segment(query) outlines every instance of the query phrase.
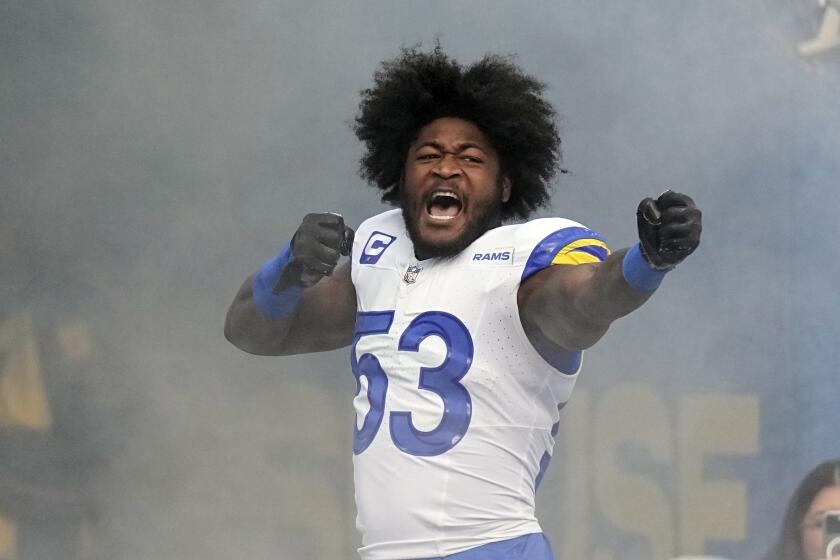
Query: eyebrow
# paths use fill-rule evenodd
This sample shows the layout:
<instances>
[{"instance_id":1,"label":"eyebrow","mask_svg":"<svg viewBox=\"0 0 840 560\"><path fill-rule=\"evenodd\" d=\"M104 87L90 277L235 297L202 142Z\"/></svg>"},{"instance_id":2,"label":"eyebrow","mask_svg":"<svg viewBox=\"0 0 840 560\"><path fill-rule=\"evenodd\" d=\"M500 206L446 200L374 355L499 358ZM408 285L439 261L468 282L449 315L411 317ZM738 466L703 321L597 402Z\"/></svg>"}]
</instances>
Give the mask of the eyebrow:
<instances>
[{"instance_id":1,"label":"eyebrow","mask_svg":"<svg viewBox=\"0 0 840 560\"><path fill-rule=\"evenodd\" d=\"M453 153L460 153L468 149L473 148L487 154L486 148L473 142L464 142L455 144L456 151ZM414 152L424 147L432 147L440 151L445 152L444 146L436 140L431 140L421 143L414 147Z\"/></svg>"}]
</instances>

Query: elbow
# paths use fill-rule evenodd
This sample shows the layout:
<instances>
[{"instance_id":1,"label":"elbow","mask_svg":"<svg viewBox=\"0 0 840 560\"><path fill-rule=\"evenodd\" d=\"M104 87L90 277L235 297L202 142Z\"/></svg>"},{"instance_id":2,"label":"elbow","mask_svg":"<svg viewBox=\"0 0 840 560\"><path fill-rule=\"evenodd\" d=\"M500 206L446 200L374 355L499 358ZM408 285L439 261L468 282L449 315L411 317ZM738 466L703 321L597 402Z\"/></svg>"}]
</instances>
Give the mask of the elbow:
<instances>
[{"instance_id":1,"label":"elbow","mask_svg":"<svg viewBox=\"0 0 840 560\"><path fill-rule=\"evenodd\" d=\"M238 349L246 353L260 356L277 355L257 345L246 337L242 335L234 329L230 328L225 324L224 335L225 339Z\"/></svg>"},{"instance_id":2,"label":"elbow","mask_svg":"<svg viewBox=\"0 0 840 560\"><path fill-rule=\"evenodd\" d=\"M248 328L243 326L243 322L231 316L230 311L226 318L223 331L225 339L238 349L246 353L259 356L278 356L287 354L278 343L279 337L271 336L259 333L257 330Z\"/></svg>"},{"instance_id":3,"label":"elbow","mask_svg":"<svg viewBox=\"0 0 840 560\"><path fill-rule=\"evenodd\" d=\"M225 322L223 332L225 339L233 345L238 347L236 334L235 330L232 326L230 321L228 317Z\"/></svg>"},{"instance_id":4,"label":"elbow","mask_svg":"<svg viewBox=\"0 0 840 560\"><path fill-rule=\"evenodd\" d=\"M242 350L247 351L244 347L244 339L241 335L240 330L236 326L235 321L232 320L230 311L228 313L225 320L223 332L225 339L234 346Z\"/></svg>"},{"instance_id":5,"label":"elbow","mask_svg":"<svg viewBox=\"0 0 840 560\"><path fill-rule=\"evenodd\" d=\"M237 321L233 313L229 310L226 317L223 330L224 338L231 344L240 350L252 354L257 354L249 337L242 327L241 322Z\"/></svg>"}]
</instances>

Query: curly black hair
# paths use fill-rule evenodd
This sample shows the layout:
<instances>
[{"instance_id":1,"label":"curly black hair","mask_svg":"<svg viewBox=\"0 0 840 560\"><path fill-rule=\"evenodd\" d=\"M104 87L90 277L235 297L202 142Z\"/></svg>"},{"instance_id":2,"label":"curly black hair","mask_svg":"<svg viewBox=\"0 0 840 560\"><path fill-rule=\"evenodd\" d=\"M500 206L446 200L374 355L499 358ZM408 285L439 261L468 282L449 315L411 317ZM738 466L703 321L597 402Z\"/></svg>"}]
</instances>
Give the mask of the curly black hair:
<instances>
[{"instance_id":1,"label":"curly black hair","mask_svg":"<svg viewBox=\"0 0 840 560\"><path fill-rule=\"evenodd\" d=\"M402 49L399 57L384 62L375 74L373 87L364 90L353 130L367 148L361 160L360 175L383 191L382 201L399 205L405 158L410 144L424 126L441 117L457 117L474 123L487 137L499 155L502 172L512 183L512 195L502 209L502 218L526 217L539 207L545 206L549 198L549 183L558 169L560 157L560 138L554 122L554 109L541 96L545 85L525 73L508 57L489 55L466 68L448 57L438 44L431 52L422 52L416 47Z\"/></svg>"}]
</instances>

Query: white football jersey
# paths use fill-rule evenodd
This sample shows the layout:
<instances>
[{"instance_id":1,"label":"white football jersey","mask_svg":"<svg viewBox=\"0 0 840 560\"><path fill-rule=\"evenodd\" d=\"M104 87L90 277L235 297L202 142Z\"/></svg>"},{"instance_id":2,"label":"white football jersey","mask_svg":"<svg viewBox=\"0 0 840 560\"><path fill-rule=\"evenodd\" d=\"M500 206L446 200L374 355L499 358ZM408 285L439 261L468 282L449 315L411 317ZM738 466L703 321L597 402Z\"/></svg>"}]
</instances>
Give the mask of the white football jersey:
<instances>
[{"instance_id":1,"label":"white football jersey","mask_svg":"<svg viewBox=\"0 0 840 560\"><path fill-rule=\"evenodd\" d=\"M580 369L581 353L562 351L546 340L530 342L518 318L517 291L522 280L550 265L602 261L609 251L598 235L571 220L548 218L491 229L454 257L417 261L399 209L367 219L357 230L352 253L352 279L356 289L358 312L351 362L359 387L355 398L354 467L357 525L362 535L362 560L399 560L445 556L490 543L542 531L535 517L535 490L552 454L560 408L568 401Z\"/></svg>"}]
</instances>

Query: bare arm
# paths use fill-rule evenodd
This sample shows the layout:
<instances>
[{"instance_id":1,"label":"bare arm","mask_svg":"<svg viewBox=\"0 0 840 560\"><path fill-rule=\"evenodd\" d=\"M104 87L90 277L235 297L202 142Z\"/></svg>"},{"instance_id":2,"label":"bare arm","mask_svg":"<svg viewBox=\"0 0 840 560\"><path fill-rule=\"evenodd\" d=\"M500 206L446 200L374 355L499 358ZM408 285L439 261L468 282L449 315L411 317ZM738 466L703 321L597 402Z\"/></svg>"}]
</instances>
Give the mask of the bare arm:
<instances>
[{"instance_id":1,"label":"bare arm","mask_svg":"<svg viewBox=\"0 0 840 560\"><path fill-rule=\"evenodd\" d=\"M252 292L253 274L248 277L236 295L227 313L224 331L226 338L237 347L246 352L259 355L288 355L331 350L347 346L352 342L356 311L356 301L355 290L350 277L350 263L345 264L337 269L333 275L325 277L313 286L305 290L300 301L289 316L276 320L267 319L257 308L253 300Z\"/></svg>"},{"instance_id":2,"label":"bare arm","mask_svg":"<svg viewBox=\"0 0 840 560\"><path fill-rule=\"evenodd\" d=\"M336 270L341 255L348 255L353 241L353 230L345 225L341 216L333 213L307 214L289 244L273 259L266 261L259 271L249 276L242 285L227 313L224 332L227 339L237 347L247 352L260 355L287 355L332 350L352 343L356 309L356 297L351 278L349 261Z\"/></svg>"},{"instance_id":3,"label":"bare arm","mask_svg":"<svg viewBox=\"0 0 840 560\"><path fill-rule=\"evenodd\" d=\"M610 255L602 263L551 266L531 276L519 287L518 298L521 320L529 337L538 330L550 340L564 349L572 351L582 350L595 344L606 332L612 322L636 309L649 299L664 274L694 251L699 244L701 229L701 214L690 197L667 190L657 200L645 199L640 203L637 213L640 243L632 248L618 251Z\"/></svg>"},{"instance_id":4,"label":"bare arm","mask_svg":"<svg viewBox=\"0 0 840 560\"><path fill-rule=\"evenodd\" d=\"M606 332L612 321L629 313L643 304L654 293L636 290L627 284L622 275L622 263L626 249L611 254L603 263L596 264L566 265L551 266L528 278L520 287L518 295L520 314L524 328L529 335L536 327L548 338L563 348L571 351L582 350L595 344Z\"/></svg>"}]
</instances>

